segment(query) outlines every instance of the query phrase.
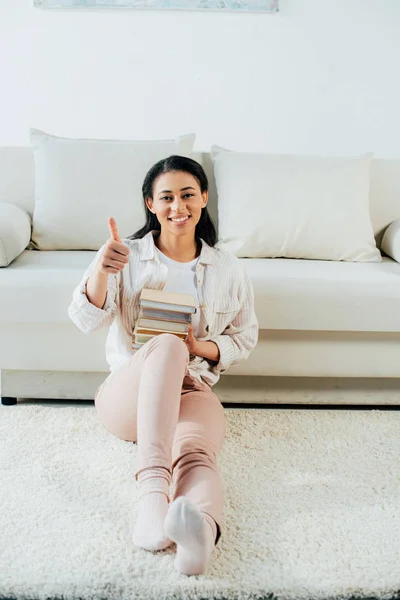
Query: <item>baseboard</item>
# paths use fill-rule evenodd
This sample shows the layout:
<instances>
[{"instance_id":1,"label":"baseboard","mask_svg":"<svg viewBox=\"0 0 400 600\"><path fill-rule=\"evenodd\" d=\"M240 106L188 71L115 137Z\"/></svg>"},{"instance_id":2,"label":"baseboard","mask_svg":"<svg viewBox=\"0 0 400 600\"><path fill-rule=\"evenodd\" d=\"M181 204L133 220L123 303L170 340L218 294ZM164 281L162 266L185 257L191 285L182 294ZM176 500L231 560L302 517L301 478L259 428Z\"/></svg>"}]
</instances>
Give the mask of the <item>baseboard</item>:
<instances>
[{"instance_id":1,"label":"baseboard","mask_svg":"<svg viewBox=\"0 0 400 600\"><path fill-rule=\"evenodd\" d=\"M331 378L242 376L224 375L213 389L223 403L288 404L314 404L391 405L400 405L400 379L366 378ZM4 371L0 372L0 395L21 398L59 400L93 400L95 392L109 374L105 372L17 371Z\"/></svg>"},{"instance_id":2,"label":"baseboard","mask_svg":"<svg viewBox=\"0 0 400 600\"><path fill-rule=\"evenodd\" d=\"M79 400L93 400L95 392L100 385L108 376L108 372L79 372L57 371L28 371L4 370L0 372L1 390L1 395L5 396L23 398Z\"/></svg>"}]
</instances>

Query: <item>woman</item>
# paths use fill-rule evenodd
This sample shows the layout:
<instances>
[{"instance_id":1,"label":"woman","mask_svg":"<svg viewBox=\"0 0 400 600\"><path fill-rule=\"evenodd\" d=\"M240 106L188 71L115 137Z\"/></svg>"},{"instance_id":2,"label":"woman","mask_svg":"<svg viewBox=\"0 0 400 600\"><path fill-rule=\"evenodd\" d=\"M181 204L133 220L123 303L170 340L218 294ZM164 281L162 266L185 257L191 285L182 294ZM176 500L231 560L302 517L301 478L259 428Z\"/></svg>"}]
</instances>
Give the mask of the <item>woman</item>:
<instances>
[{"instance_id":1,"label":"woman","mask_svg":"<svg viewBox=\"0 0 400 600\"><path fill-rule=\"evenodd\" d=\"M109 218L110 239L99 250L74 292L69 314L74 323L85 333L110 325L105 352L112 372L95 393L95 406L100 419L109 432L123 440L137 442L136 478L139 494L138 515L133 534L133 544L148 550L163 550L175 542L177 550L174 566L179 572L191 575L203 573L221 534L223 495L216 459L225 437L226 420L222 405L211 388L229 366L247 358L258 340L258 324L254 310L254 296L251 282L235 255L216 248L217 238L216 231L206 207L208 200L208 181L202 166L190 158L171 156L154 164L145 178L142 189L146 220L145 226L129 238L121 240L115 219ZM140 292L144 287L193 294L198 308L194 315L186 342L171 334L162 334L154 337L138 350L132 350L132 332L139 313Z\"/></svg>"}]
</instances>

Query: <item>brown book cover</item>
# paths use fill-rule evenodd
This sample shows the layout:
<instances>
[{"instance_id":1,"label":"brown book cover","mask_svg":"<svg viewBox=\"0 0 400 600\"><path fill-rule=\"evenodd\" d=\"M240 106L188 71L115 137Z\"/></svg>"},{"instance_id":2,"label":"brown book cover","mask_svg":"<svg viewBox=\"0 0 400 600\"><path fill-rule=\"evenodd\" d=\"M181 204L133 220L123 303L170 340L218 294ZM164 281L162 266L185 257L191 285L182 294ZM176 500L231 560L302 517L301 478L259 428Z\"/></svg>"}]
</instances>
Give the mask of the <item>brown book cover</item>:
<instances>
[{"instance_id":1,"label":"brown book cover","mask_svg":"<svg viewBox=\"0 0 400 600\"><path fill-rule=\"evenodd\" d=\"M150 340L157 336L162 334L162 332L157 333L159 334L151 335L146 335L138 333L133 335L132 342L133 345L138 344L142 344L146 343ZM179 336L176 336L184 342L186 341L186 337L185 339ZM172 335L178 335L174 333L173 333Z\"/></svg>"},{"instance_id":2,"label":"brown book cover","mask_svg":"<svg viewBox=\"0 0 400 600\"><path fill-rule=\"evenodd\" d=\"M166 330L145 329L137 326L135 326L133 333L135 335L143 335L150 336L159 335L163 333L171 333L185 340L187 336L187 332L173 332Z\"/></svg>"}]
</instances>

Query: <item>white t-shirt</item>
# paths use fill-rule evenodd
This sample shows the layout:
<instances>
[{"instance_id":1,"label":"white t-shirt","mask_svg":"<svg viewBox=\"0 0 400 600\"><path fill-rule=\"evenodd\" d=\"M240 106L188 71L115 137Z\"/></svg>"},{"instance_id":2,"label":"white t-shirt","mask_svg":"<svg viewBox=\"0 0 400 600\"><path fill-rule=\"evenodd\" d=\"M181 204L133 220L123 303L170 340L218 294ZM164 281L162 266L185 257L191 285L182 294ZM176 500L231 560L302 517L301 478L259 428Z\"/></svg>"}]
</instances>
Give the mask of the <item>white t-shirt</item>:
<instances>
[{"instance_id":1,"label":"white t-shirt","mask_svg":"<svg viewBox=\"0 0 400 600\"><path fill-rule=\"evenodd\" d=\"M192 261L184 263L175 261L165 255L155 246L156 253L157 252L161 262L168 266L168 272L167 281L163 289L166 291L191 294L195 299L195 303L197 308L196 313L192 313L192 321L194 337L198 337L201 330L201 320L203 317L199 304L197 288L196 268L199 258L199 256Z\"/></svg>"}]
</instances>

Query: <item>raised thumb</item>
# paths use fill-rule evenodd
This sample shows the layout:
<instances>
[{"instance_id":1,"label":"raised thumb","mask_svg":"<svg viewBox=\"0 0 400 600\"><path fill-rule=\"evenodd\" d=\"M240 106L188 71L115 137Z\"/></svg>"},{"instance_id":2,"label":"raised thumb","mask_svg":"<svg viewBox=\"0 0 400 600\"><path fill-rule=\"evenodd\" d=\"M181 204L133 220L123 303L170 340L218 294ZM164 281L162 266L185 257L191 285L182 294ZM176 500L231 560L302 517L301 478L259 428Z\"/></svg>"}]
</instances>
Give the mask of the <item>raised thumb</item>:
<instances>
[{"instance_id":1,"label":"raised thumb","mask_svg":"<svg viewBox=\"0 0 400 600\"><path fill-rule=\"evenodd\" d=\"M109 217L108 222L109 229L111 237L116 241L121 242L121 239L119 234L117 225L115 220L113 217Z\"/></svg>"}]
</instances>

